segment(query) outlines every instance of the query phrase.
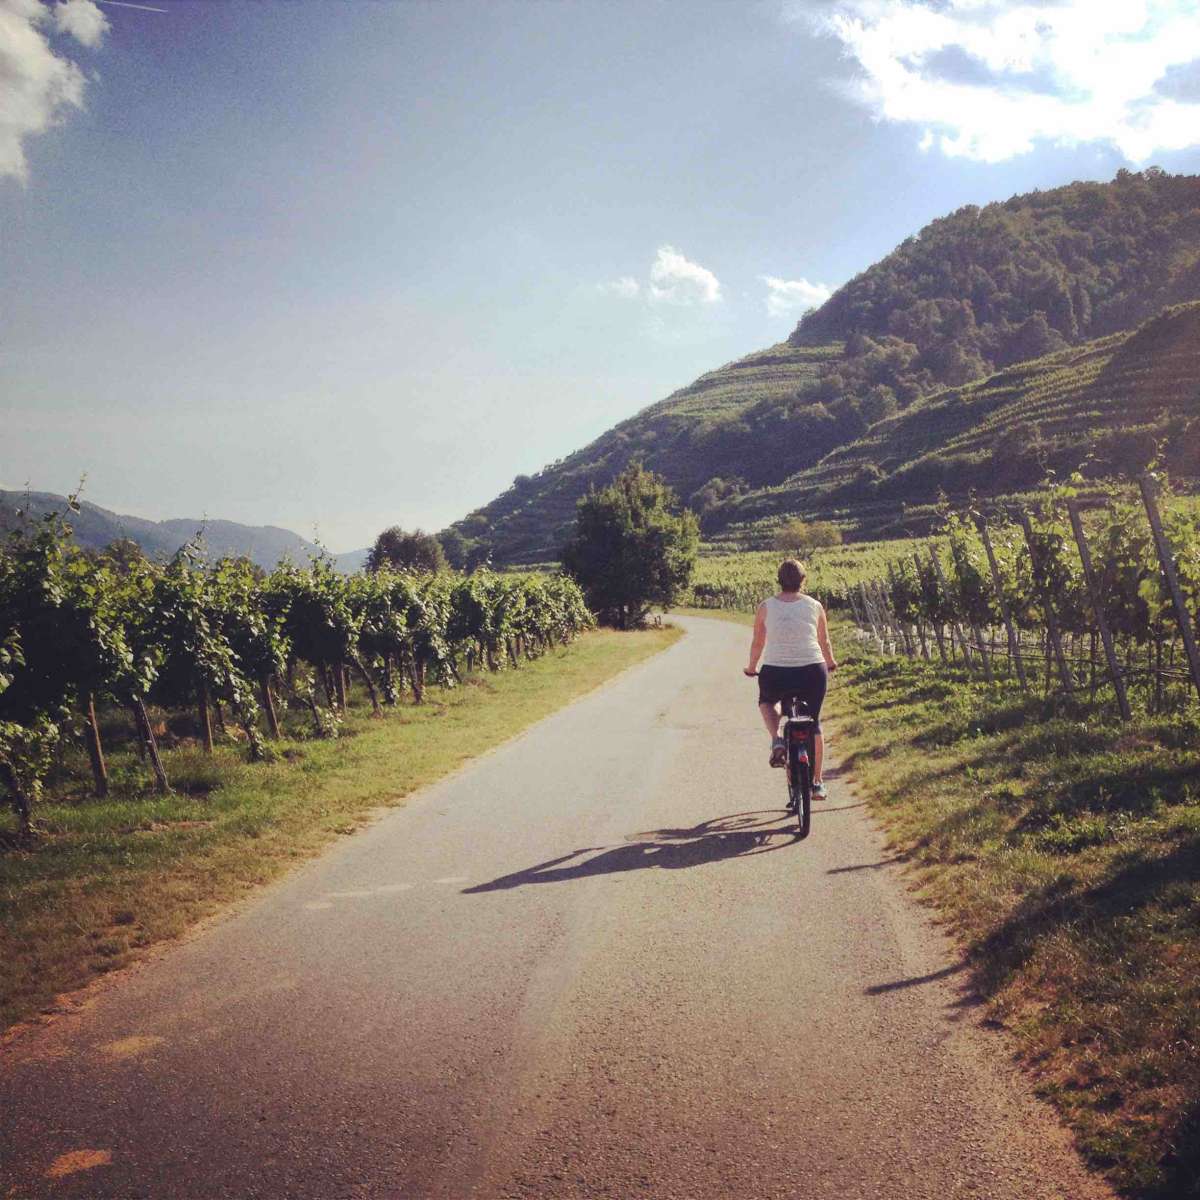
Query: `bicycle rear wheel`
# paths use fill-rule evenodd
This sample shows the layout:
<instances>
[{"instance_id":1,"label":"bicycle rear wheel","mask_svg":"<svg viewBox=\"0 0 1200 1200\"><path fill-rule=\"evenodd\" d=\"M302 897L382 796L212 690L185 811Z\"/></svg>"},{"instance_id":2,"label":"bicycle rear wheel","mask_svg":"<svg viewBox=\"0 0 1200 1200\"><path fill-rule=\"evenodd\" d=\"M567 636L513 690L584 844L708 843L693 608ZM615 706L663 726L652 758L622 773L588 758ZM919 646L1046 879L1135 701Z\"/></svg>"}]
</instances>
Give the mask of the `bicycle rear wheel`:
<instances>
[{"instance_id":1,"label":"bicycle rear wheel","mask_svg":"<svg viewBox=\"0 0 1200 1200\"><path fill-rule=\"evenodd\" d=\"M788 745L788 769L789 807L795 811L797 818L797 836L802 840L808 836L811 828L811 808L812 800L811 767L807 755L802 755L799 745L793 741Z\"/></svg>"}]
</instances>

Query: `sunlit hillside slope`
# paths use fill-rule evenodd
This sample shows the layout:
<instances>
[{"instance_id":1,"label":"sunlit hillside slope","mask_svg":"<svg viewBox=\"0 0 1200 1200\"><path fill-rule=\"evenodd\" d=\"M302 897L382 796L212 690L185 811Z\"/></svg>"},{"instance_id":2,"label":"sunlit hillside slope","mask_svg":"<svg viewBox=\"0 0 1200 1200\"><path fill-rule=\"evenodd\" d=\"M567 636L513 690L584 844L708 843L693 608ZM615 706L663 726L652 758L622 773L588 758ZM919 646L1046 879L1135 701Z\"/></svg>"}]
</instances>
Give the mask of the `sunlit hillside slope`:
<instances>
[{"instance_id":1,"label":"sunlit hillside slope","mask_svg":"<svg viewBox=\"0 0 1200 1200\"><path fill-rule=\"evenodd\" d=\"M1153 168L1141 173L1120 172L1111 183L1078 183L981 207L969 206L934 222L839 290L824 306L804 318L789 340L713 371L532 477L519 477L505 493L456 524L478 558L489 552L501 563L554 558L573 518L575 501L593 484L603 484L635 457L662 474L701 515L706 535L719 536L771 513L806 510L816 497L866 530L883 524L858 506L892 507L923 494L920 479L936 485L946 464L911 465L912 474L875 492L831 489L847 485L846 471L873 464L889 478L908 462L906 442L858 463L860 438L913 437L927 455L973 426L969 412L1000 404L999 392L1030 387L1043 371L1086 372L1088 356L1105 354L1102 338L1135 328L1169 305L1200 299L1200 176L1171 176ZM832 458L817 482L805 473L843 448L851 456L842 467ZM1041 440L1072 441L1070 427L1038 427ZM957 445L946 454L963 465L981 449ZM983 392L963 392L965 384L990 379ZM1041 462L1047 454L1035 447L1028 461ZM1188 402L1172 392L1167 407ZM1029 473L1012 467L1014 481Z\"/></svg>"},{"instance_id":2,"label":"sunlit hillside slope","mask_svg":"<svg viewBox=\"0 0 1200 1200\"><path fill-rule=\"evenodd\" d=\"M634 458L666 476L681 495L699 508L708 507L751 484L766 485L784 480L798 461L813 461L845 440L845 432L822 431L818 436L808 423L790 420L797 401L818 380L820 367L836 358L842 347L793 347L784 342L713 371L609 431L589 445L533 476L518 476L509 490L455 526L479 550L490 551L499 562L537 561L555 557L574 520L576 501L593 485L605 485Z\"/></svg>"},{"instance_id":3,"label":"sunlit hillside slope","mask_svg":"<svg viewBox=\"0 0 1200 1200\"><path fill-rule=\"evenodd\" d=\"M996 497L1034 487L1050 475L1061 479L1078 470L1089 480L1130 476L1158 457L1176 477L1191 481L1200 477L1200 301L1172 307L1131 333L1116 334L1007 368L984 380L933 394L871 427L863 436L780 484L733 500L710 518L710 540L742 544L762 541L781 515L794 513L837 520L852 537L894 536L926 530L941 492L953 499Z\"/></svg>"}]
</instances>

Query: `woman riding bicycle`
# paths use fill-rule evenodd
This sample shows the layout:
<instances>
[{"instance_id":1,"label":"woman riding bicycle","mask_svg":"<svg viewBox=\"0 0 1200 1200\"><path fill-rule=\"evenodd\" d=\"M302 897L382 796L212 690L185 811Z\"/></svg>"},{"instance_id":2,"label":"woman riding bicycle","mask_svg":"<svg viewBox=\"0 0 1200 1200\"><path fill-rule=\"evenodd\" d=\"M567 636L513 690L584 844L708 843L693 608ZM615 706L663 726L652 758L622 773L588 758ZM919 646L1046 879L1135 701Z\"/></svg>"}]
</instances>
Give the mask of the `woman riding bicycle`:
<instances>
[{"instance_id":1,"label":"woman riding bicycle","mask_svg":"<svg viewBox=\"0 0 1200 1200\"><path fill-rule=\"evenodd\" d=\"M813 796L820 798L826 794L822 779L823 740L818 719L828 683L828 673L837 669L830 643L826 613L821 604L801 590L806 576L804 565L792 558L781 563L778 571L779 593L758 605L746 675L759 674L759 710L772 738L770 764L773 768L786 766L786 746L779 734L780 702L791 695L800 698L802 710L814 719Z\"/></svg>"}]
</instances>

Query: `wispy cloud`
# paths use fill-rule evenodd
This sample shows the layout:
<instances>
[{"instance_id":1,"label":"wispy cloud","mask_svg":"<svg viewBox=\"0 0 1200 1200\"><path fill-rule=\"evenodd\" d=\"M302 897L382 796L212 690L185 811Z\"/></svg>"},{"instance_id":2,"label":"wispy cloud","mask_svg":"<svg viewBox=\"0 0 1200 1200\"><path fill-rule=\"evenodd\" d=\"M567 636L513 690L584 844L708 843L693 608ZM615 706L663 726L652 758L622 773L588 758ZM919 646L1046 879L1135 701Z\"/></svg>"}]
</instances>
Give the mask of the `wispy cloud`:
<instances>
[{"instance_id":1,"label":"wispy cloud","mask_svg":"<svg viewBox=\"0 0 1200 1200\"><path fill-rule=\"evenodd\" d=\"M720 282L712 271L690 260L671 245L663 245L658 248L645 282L640 282L631 276L624 276L600 285L601 291L627 299L641 298L651 305L670 305L682 307L715 305L722 300Z\"/></svg>"},{"instance_id":2,"label":"wispy cloud","mask_svg":"<svg viewBox=\"0 0 1200 1200\"><path fill-rule=\"evenodd\" d=\"M862 70L852 94L881 120L915 125L922 130L921 149L995 163L1031 151L1038 142L1067 145L1107 142L1133 163L1145 162L1157 153L1200 145L1200 104L1170 96L1168 75L1200 59L1200 0L1048 0L1042 3L993 0L836 0L820 14L809 16L821 31L836 37Z\"/></svg>"},{"instance_id":3,"label":"wispy cloud","mask_svg":"<svg viewBox=\"0 0 1200 1200\"><path fill-rule=\"evenodd\" d=\"M98 47L109 25L104 15L92 0L71 0L51 6L36 0L0 0L0 178L8 176L24 182L29 176L24 142L63 121L71 111L84 108L85 76L80 66L50 42L53 35L68 37L89 49Z\"/></svg>"},{"instance_id":4,"label":"wispy cloud","mask_svg":"<svg viewBox=\"0 0 1200 1200\"><path fill-rule=\"evenodd\" d=\"M826 284L811 282L804 278L797 280L787 280L770 276L760 276L761 281L767 286L766 308L769 316L779 318L792 318L824 303L833 293Z\"/></svg>"},{"instance_id":5,"label":"wispy cloud","mask_svg":"<svg viewBox=\"0 0 1200 1200\"><path fill-rule=\"evenodd\" d=\"M598 285L601 292L627 299L636 298L640 293L641 289L637 280L630 276L623 276L614 280Z\"/></svg>"}]
</instances>

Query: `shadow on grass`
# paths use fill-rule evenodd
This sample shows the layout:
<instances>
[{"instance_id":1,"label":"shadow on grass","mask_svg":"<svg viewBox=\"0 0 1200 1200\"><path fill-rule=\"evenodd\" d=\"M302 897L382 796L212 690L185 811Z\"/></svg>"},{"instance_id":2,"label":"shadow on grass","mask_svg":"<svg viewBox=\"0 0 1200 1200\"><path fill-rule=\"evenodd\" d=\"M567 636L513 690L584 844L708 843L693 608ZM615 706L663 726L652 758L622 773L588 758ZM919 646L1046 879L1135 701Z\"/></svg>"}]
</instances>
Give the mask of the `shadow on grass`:
<instances>
[{"instance_id":1,"label":"shadow on grass","mask_svg":"<svg viewBox=\"0 0 1200 1200\"><path fill-rule=\"evenodd\" d=\"M1126 812L1137 817L1153 811L1161 804L1191 803L1200 791L1194 764L1188 757L1156 749L1136 756L1107 752L1112 738L1105 730L1057 729L1052 725L1039 731L1015 728L1006 736L980 740L976 753L961 750L973 742L955 734L948 744L959 749L952 761L939 765L918 763L910 782L931 783L963 774L968 769L988 776L985 785L991 793L1003 789L1005 778L1020 777L1024 761L1057 763L1057 777L1052 788L1035 798L1014 832L1037 831L1059 815ZM845 757L844 766L851 769L856 763L883 757L879 751L865 750Z\"/></svg>"},{"instance_id":2,"label":"shadow on grass","mask_svg":"<svg viewBox=\"0 0 1200 1200\"><path fill-rule=\"evenodd\" d=\"M1056 738L1061 740L1063 734L1054 727L1053 717L1064 715L1039 698L1017 696L996 704L990 696L981 696L978 703L961 707L942 720L928 722L912 740L915 746L929 748L955 745L965 737L1013 734L1003 745L1025 757L1034 757L1053 747ZM1097 744L1107 735L1096 734Z\"/></svg>"},{"instance_id":3,"label":"shadow on grass","mask_svg":"<svg viewBox=\"0 0 1200 1200\"><path fill-rule=\"evenodd\" d=\"M1145 1193L1145 1200L1200 1200L1200 1102L1186 1109L1174 1132L1172 1147L1162 1163L1163 1182Z\"/></svg>"},{"instance_id":4,"label":"shadow on grass","mask_svg":"<svg viewBox=\"0 0 1200 1200\"><path fill-rule=\"evenodd\" d=\"M1200 879L1200 839L1192 837L1155 858L1124 859L1104 881L1089 887L1078 887L1070 879L1058 881L1027 897L1003 924L972 948L972 980L977 990L986 997L994 996L1015 979L1044 943L1060 935L1064 928L1074 928L1092 959L1093 993L1074 991L1072 1005L1101 1012L1107 1004L1138 1004L1134 981L1149 972L1161 945L1154 933L1182 903L1189 907ZM1084 1148L1099 1166L1112 1166L1131 1152L1142 1164L1132 1168L1145 1181L1131 1184L1127 1192L1144 1200L1178 1200L1200 1196L1200 1103L1193 1103L1149 1145L1141 1144L1112 1154L1101 1139L1084 1138ZM1173 1085L1194 1096L1200 1088L1200 1068L1193 1055L1177 1059ZM1140 1023L1155 1018L1150 1011L1132 1017ZM1092 1107L1104 1111L1099 1098ZM1157 1037L1147 1031L1135 1037Z\"/></svg>"},{"instance_id":5,"label":"shadow on grass","mask_svg":"<svg viewBox=\"0 0 1200 1200\"><path fill-rule=\"evenodd\" d=\"M681 869L737 857L745 857L783 848L796 842L791 816L778 809L730 814L689 827L660 829L631 835L623 845L608 847L585 847L479 885L463 889L463 894L478 894L536 884L564 882L601 875L653 868Z\"/></svg>"},{"instance_id":6,"label":"shadow on grass","mask_svg":"<svg viewBox=\"0 0 1200 1200\"><path fill-rule=\"evenodd\" d=\"M989 994L1000 990L1030 959L1043 937L1067 927L1079 927L1096 939L1119 944L1118 929L1149 906L1162 902L1173 908L1172 895L1178 895L1180 884L1191 886L1200 883L1200 839L1190 838L1163 856L1127 861L1102 882L1081 890L1062 878L1022 900L1010 917L979 944L978 982Z\"/></svg>"}]
</instances>

